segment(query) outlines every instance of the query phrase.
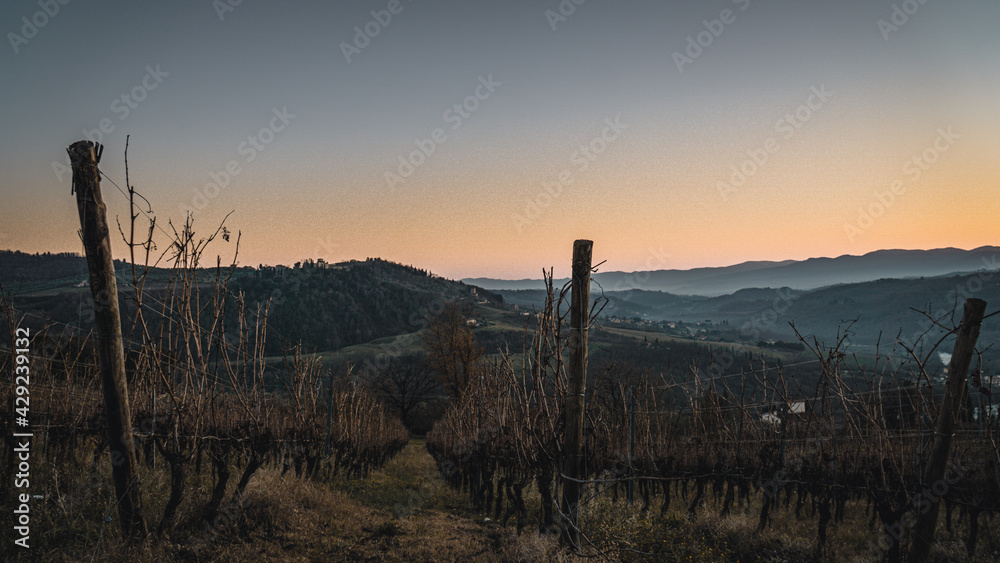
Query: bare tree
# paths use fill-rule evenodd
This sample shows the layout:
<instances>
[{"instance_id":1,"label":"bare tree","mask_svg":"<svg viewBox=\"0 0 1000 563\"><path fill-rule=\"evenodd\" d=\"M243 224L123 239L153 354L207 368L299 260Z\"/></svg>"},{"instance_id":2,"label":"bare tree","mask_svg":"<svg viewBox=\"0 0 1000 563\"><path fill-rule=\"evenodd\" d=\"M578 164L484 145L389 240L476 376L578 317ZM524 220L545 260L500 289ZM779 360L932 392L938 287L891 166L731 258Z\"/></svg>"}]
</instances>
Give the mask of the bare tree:
<instances>
[{"instance_id":1,"label":"bare tree","mask_svg":"<svg viewBox=\"0 0 1000 563\"><path fill-rule=\"evenodd\" d=\"M431 320L426 331L420 335L427 352L427 365L436 373L441 384L451 396L458 398L462 396L468 383L480 370L483 351L474 338L469 323L472 313L471 306L457 303L447 303L442 312Z\"/></svg>"},{"instance_id":2,"label":"bare tree","mask_svg":"<svg viewBox=\"0 0 1000 563\"><path fill-rule=\"evenodd\" d=\"M433 370L429 366L423 356L418 354L409 354L392 358L384 368L370 376L370 385L382 398L387 405L396 411L407 426L412 426L411 415L416 408L434 398L438 397L442 390Z\"/></svg>"}]
</instances>

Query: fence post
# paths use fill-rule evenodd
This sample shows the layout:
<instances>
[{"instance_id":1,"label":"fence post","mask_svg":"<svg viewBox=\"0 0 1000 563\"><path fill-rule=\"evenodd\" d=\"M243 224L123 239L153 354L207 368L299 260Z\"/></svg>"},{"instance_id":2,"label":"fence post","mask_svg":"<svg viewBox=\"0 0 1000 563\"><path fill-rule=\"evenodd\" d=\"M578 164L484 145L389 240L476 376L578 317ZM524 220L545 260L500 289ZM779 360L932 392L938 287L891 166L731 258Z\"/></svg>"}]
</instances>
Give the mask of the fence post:
<instances>
[{"instance_id":1,"label":"fence post","mask_svg":"<svg viewBox=\"0 0 1000 563\"><path fill-rule=\"evenodd\" d=\"M565 454L562 512L566 520L563 532L565 540L574 548L579 548L578 514L581 485L581 453L584 424L584 407L587 361L587 340L589 321L589 290L593 242L588 240L576 240L574 244L572 271L570 328L569 337L569 379L566 399Z\"/></svg>"},{"instance_id":2,"label":"fence post","mask_svg":"<svg viewBox=\"0 0 1000 563\"><path fill-rule=\"evenodd\" d=\"M963 315L949 366L945 393L936 422L936 427L930 455L926 467L924 485L933 489L943 479L950 451L951 443L966 390L967 376L985 312L986 301L971 298L966 300ZM940 496L936 494L927 500L931 501L929 509L919 515L914 528L914 538L909 560L913 562L921 562L926 560L932 543L939 512Z\"/></svg>"},{"instance_id":3,"label":"fence post","mask_svg":"<svg viewBox=\"0 0 1000 563\"><path fill-rule=\"evenodd\" d=\"M330 456L331 442L332 418L333 401L334 397L333 380L333 369L328 370L329 380L328 402L326 428L326 432L324 444L324 450L323 459L328 460Z\"/></svg>"},{"instance_id":4,"label":"fence post","mask_svg":"<svg viewBox=\"0 0 1000 563\"><path fill-rule=\"evenodd\" d=\"M95 324L98 336L98 355L102 381L108 437L120 524L124 536L136 539L144 538L148 533L143 514L141 496L133 438L116 282L105 206L100 189L100 173L97 166L103 147L88 141L78 141L68 148L72 171L72 191L75 192L81 226L81 232L89 273L89 283L94 303Z\"/></svg>"},{"instance_id":5,"label":"fence post","mask_svg":"<svg viewBox=\"0 0 1000 563\"><path fill-rule=\"evenodd\" d=\"M633 467L635 455L634 451L635 445L635 414L636 402L634 392L634 386L630 390L629 415L629 446L628 469L627 500L630 506L634 501L634 467Z\"/></svg>"}]
</instances>

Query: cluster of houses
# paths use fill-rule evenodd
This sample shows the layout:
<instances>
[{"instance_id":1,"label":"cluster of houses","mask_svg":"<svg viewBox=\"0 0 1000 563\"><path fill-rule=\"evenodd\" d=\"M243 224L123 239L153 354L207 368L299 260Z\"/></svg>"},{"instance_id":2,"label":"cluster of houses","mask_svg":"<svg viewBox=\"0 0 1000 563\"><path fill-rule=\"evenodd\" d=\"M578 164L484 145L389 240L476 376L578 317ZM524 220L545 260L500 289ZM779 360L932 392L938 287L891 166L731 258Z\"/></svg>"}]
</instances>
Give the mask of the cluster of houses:
<instances>
[{"instance_id":1,"label":"cluster of houses","mask_svg":"<svg viewBox=\"0 0 1000 563\"><path fill-rule=\"evenodd\" d=\"M868 412L880 413L884 425L891 430L901 430L923 426L928 427L933 424L933 414L942 402L945 390L944 384L936 384L930 387L911 382L887 387L876 393L867 392L859 395L867 398L854 400L857 408L863 408ZM771 426L777 431L793 432L814 421L817 401L812 399L795 399L787 402L776 402L763 408L758 416L761 422ZM984 383L977 387L969 383L959 415L959 424L973 430L983 430L984 426L997 424L1000 413L1000 405L992 403L992 387ZM832 415L834 430L844 427L846 413L840 404Z\"/></svg>"}]
</instances>

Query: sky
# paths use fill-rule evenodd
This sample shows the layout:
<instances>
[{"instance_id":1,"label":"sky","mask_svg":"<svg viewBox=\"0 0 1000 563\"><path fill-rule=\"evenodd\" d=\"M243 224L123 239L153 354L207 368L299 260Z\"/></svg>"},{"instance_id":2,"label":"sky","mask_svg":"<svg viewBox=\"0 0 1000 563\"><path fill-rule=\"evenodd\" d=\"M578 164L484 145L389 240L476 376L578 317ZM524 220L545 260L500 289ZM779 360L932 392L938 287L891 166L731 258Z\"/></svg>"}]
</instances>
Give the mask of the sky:
<instances>
[{"instance_id":1,"label":"sky","mask_svg":"<svg viewBox=\"0 0 1000 563\"><path fill-rule=\"evenodd\" d=\"M378 257L427 269L444 277L539 277L543 267L568 275L574 239L594 240L594 261L603 271L684 268L862 253L889 248L972 248L1000 243L1000 4L990 0L703 1L575 0L490 1L378 0L348 2L227 0L189 2L37 0L2 2L0 24L7 43L0 47L0 171L0 248L36 252L83 252L65 147L84 138L104 143L102 187L111 221L128 221L128 203L111 181L125 188L125 137L131 183L150 203L160 250L169 247L168 232L192 213L196 232L208 236L222 222L241 237L238 260L241 265L290 264L305 259L337 261ZM214 241L205 256L233 259L236 237ZM115 232L114 254L123 258L125 244Z\"/></svg>"}]
</instances>

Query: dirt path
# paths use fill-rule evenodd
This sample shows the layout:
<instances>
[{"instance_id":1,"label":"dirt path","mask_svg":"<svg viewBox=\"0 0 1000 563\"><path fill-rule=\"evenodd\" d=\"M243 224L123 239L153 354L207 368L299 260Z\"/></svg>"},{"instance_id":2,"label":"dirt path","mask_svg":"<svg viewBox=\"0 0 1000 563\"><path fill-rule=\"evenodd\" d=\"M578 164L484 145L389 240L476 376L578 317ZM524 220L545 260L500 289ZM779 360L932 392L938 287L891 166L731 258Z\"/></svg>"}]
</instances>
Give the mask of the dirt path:
<instances>
[{"instance_id":1,"label":"dirt path","mask_svg":"<svg viewBox=\"0 0 1000 563\"><path fill-rule=\"evenodd\" d=\"M447 487L440 477L434 462L421 441L414 440L383 469L375 472L366 479L345 485L346 493L355 500L373 509L367 524L361 526L362 535L344 551L346 556L377 560L426 561L495 561L501 558L513 535L513 531L478 520L462 497Z\"/></svg>"},{"instance_id":2,"label":"dirt path","mask_svg":"<svg viewBox=\"0 0 1000 563\"><path fill-rule=\"evenodd\" d=\"M240 542L223 541L197 555L215 560L346 561L496 561L525 559L512 527L500 527L475 514L465 500L445 485L422 441L414 440L383 468L363 479L324 484L295 480L289 487L289 478L267 471L253 481L247 497L246 522L254 522L249 529L239 530Z\"/></svg>"}]
</instances>

